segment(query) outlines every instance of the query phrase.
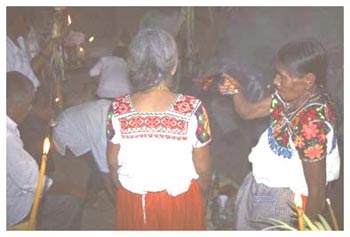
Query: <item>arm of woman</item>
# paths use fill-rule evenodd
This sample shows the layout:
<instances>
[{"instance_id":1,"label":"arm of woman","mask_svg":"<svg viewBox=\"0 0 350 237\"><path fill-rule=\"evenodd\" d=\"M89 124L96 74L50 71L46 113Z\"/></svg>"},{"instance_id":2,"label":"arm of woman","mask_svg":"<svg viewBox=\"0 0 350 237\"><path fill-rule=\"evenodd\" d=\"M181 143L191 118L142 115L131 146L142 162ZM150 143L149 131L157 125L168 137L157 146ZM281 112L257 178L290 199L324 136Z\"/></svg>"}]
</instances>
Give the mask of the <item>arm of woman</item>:
<instances>
[{"instance_id":1,"label":"arm of woman","mask_svg":"<svg viewBox=\"0 0 350 237\"><path fill-rule=\"evenodd\" d=\"M269 96L261 100L254 103L249 102L245 96L243 88L240 88L239 82L228 74L223 72L222 76L224 79L223 83L218 84L218 88L219 92L223 95L232 95L232 99L234 107L236 111L242 118L247 120L264 117L269 115L272 97Z\"/></svg>"},{"instance_id":2,"label":"arm of woman","mask_svg":"<svg viewBox=\"0 0 350 237\"><path fill-rule=\"evenodd\" d=\"M299 123L295 125L293 139L294 143L298 150L299 156L301 160L303 168L305 180L308 188L308 195L306 205L306 214L311 218L317 217L317 214L321 214L323 210L325 202L327 185L326 176L327 137L327 133L330 131L325 122L321 122L324 115L316 111L322 111L318 106L310 106L308 109L303 111L298 118Z\"/></svg>"},{"instance_id":3,"label":"arm of woman","mask_svg":"<svg viewBox=\"0 0 350 237\"><path fill-rule=\"evenodd\" d=\"M199 148L193 148L193 161L196 172L199 175L198 182L203 195L205 197L208 190L210 186L211 180L211 166L210 149L210 145L208 144L204 146Z\"/></svg>"},{"instance_id":4,"label":"arm of woman","mask_svg":"<svg viewBox=\"0 0 350 237\"><path fill-rule=\"evenodd\" d=\"M314 162L302 161L304 172L305 177L308 188L308 192L309 192L306 204L306 213L308 217L312 218L316 218L317 214L321 214L324 208L325 201L326 195L326 159L324 159Z\"/></svg>"},{"instance_id":5,"label":"arm of woman","mask_svg":"<svg viewBox=\"0 0 350 237\"><path fill-rule=\"evenodd\" d=\"M120 148L120 144L115 144L111 142L108 141L107 144L107 159L108 165L113 182L116 188L117 188L121 185L119 181L118 174L119 163L118 160L118 156Z\"/></svg>"}]
</instances>

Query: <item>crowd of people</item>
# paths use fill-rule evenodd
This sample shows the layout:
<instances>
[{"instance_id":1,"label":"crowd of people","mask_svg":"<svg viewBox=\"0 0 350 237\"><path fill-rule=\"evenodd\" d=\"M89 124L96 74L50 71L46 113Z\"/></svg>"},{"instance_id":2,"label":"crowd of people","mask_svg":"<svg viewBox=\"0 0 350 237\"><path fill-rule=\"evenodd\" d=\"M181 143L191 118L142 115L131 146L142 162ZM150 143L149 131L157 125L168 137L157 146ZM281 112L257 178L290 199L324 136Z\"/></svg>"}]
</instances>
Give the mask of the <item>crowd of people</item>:
<instances>
[{"instance_id":1,"label":"crowd of people","mask_svg":"<svg viewBox=\"0 0 350 237\"><path fill-rule=\"evenodd\" d=\"M114 205L116 230L206 230L206 204L212 181L212 159L210 149L212 138L209 116L201 99L192 95L175 92L173 88L179 60L176 42L171 34L161 29L143 28L133 37L125 54L116 50L115 55L102 57L90 70L90 77L98 77L99 85L96 94L96 100L67 108L58 115L58 125L52 128L52 140L56 151L63 157L69 152L76 157L82 157L91 152L107 192ZM288 42L278 50L275 60L275 75L273 82L275 89L272 94L261 100L253 103L246 98L243 86L231 75L223 72L216 88L224 96L231 97L234 109L244 119L254 119L269 116L270 120L269 126L261 135L257 144L252 150L248 158L253 168L243 181L238 192L234 210L235 218L232 230L261 230L271 225L267 218L275 218L295 227L296 223L291 206L295 195L303 196L303 209L312 220L324 211L326 199L331 191L327 186L339 178L340 164L333 101L323 87L327 66L326 53L322 45L314 39L302 39ZM25 148L18 127L31 112L40 83L38 77L39 61L46 60L50 51L45 49L30 61L17 41L20 36L25 37L29 28L25 16L20 14L8 14L7 49L7 143L6 176L7 228L27 220L30 213L39 174L38 166L33 157ZM53 180L47 174L39 210L37 230L66 230L79 229L83 202L87 191L73 184Z\"/></svg>"}]
</instances>

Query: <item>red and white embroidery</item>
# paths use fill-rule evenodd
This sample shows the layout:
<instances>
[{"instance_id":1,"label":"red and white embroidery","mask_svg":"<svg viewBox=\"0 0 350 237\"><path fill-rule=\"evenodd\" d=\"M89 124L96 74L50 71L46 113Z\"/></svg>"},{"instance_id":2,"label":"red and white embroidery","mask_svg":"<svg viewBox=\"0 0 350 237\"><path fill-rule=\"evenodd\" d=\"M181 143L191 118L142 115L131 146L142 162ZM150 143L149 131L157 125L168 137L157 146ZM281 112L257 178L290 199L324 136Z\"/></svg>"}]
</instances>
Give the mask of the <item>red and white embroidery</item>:
<instances>
[{"instance_id":1,"label":"red and white embroidery","mask_svg":"<svg viewBox=\"0 0 350 237\"><path fill-rule=\"evenodd\" d=\"M176 98L173 103L167 111L159 113L160 112L138 113L134 109L129 95L117 98L113 103L114 109L114 114L119 120L121 127L121 134L123 139L144 138L163 138L175 140L187 140L187 132L189 124L189 120L200 104L199 100L191 96L186 96L179 94Z\"/></svg>"}]
</instances>

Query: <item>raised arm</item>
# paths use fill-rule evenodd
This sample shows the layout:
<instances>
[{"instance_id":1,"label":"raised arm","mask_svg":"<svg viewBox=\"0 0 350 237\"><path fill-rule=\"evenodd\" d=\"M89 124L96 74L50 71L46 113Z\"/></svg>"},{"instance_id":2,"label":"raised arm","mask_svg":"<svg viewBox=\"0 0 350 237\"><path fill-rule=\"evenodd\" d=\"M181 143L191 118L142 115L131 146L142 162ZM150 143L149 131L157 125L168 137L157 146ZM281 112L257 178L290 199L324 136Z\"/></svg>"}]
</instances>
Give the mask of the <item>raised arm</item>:
<instances>
[{"instance_id":1,"label":"raised arm","mask_svg":"<svg viewBox=\"0 0 350 237\"><path fill-rule=\"evenodd\" d=\"M247 120L252 119L264 117L269 115L270 108L271 102L271 95L259 101L252 103L247 100L244 94L244 89L240 86L239 82L228 74L223 72L222 77L224 78L224 82L218 85L218 89L222 95L232 95L232 99L235 110L242 118Z\"/></svg>"}]
</instances>

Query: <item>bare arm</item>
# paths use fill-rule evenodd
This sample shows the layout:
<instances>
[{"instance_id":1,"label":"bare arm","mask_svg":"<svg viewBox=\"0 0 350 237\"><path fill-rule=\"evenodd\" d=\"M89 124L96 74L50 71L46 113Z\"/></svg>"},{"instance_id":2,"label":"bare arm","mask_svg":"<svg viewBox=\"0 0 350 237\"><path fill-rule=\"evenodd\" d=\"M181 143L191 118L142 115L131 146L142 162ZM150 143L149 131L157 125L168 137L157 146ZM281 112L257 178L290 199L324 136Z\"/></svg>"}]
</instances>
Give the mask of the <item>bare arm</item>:
<instances>
[{"instance_id":1,"label":"bare arm","mask_svg":"<svg viewBox=\"0 0 350 237\"><path fill-rule=\"evenodd\" d=\"M314 162L308 162L302 161L304 172L305 177L308 188L308 192L309 192L306 204L306 214L311 218L317 217L317 214L321 214L323 210L325 202L326 194L326 159Z\"/></svg>"},{"instance_id":2,"label":"bare arm","mask_svg":"<svg viewBox=\"0 0 350 237\"><path fill-rule=\"evenodd\" d=\"M193 151L193 160L195 168L196 171L199 176L198 182L203 195L205 197L210 185L211 181L211 163L210 152L210 148L209 144L203 147L199 148L194 148Z\"/></svg>"},{"instance_id":3,"label":"bare arm","mask_svg":"<svg viewBox=\"0 0 350 237\"><path fill-rule=\"evenodd\" d=\"M116 188L117 186L117 189L120 185L118 175L118 170L119 166L118 161L118 154L120 149L120 145L118 144L114 144L110 142L108 142L107 145L107 160L112 180Z\"/></svg>"},{"instance_id":4,"label":"bare arm","mask_svg":"<svg viewBox=\"0 0 350 237\"><path fill-rule=\"evenodd\" d=\"M249 102L245 97L243 88L240 88L239 82L230 76L229 74L223 73L223 77L225 80L225 82L218 85L218 88L221 94L226 95L233 94L232 98L235 110L243 119L252 119L264 117L269 115L271 103L272 98L269 96L257 102L253 103ZM239 93L235 93L235 89L238 89Z\"/></svg>"}]
</instances>

